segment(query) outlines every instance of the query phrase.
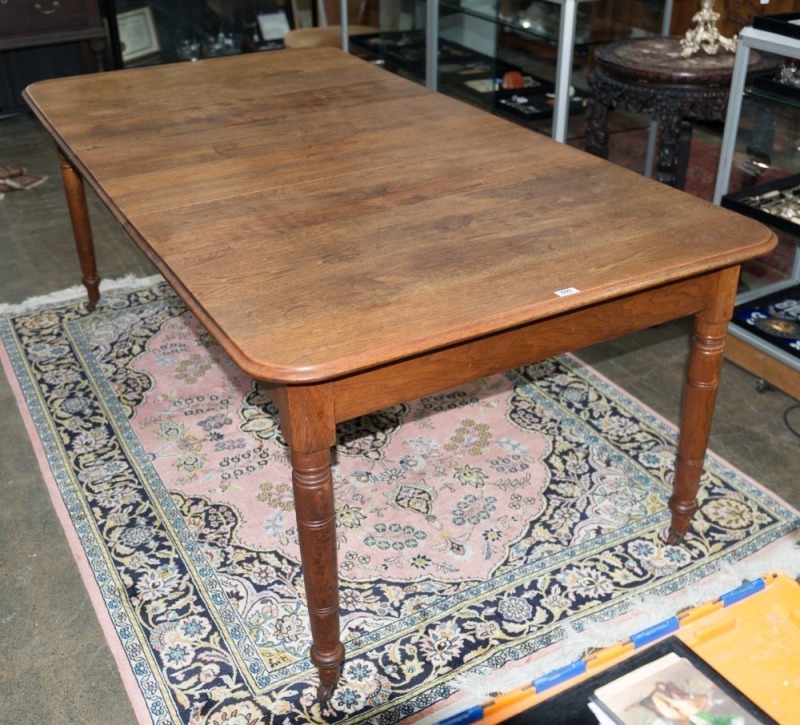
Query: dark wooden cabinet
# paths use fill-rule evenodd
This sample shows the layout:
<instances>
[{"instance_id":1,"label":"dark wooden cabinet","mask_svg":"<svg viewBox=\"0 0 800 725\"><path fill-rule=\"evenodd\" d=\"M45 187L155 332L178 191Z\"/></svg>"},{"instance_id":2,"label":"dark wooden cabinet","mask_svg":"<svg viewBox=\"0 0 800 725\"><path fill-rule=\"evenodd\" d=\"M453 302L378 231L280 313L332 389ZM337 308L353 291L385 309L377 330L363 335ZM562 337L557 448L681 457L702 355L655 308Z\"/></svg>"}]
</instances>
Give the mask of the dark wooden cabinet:
<instances>
[{"instance_id":1,"label":"dark wooden cabinet","mask_svg":"<svg viewBox=\"0 0 800 725\"><path fill-rule=\"evenodd\" d=\"M19 95L27 84L46 78L105 69L110 65L106 28L99 0L0 0L0 116L18 114L26 109Z\"/></svg>"},{"instance_id":2,"label":"dark wooden cabinet","mask_svg":"<svg viewBox=\"0 0 800 725\"><path fill-rule=\"evenodd\" d=\"M86 42L90 47L101 70L103 65L103 52L106 41L106 32L97 0L0 0L0 51L76 42Z\"/></svg>"}]
</instances>

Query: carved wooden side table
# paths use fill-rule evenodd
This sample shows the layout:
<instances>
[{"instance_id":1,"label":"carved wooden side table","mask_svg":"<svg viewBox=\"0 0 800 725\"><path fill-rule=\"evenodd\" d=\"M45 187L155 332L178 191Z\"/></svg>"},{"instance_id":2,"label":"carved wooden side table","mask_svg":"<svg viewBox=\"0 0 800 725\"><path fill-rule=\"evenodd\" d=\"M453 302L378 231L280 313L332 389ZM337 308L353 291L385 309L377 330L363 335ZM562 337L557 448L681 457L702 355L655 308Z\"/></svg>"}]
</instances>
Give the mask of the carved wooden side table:
<instances>
[{"instance_id":1,"label":"carved wooden side table","mask_svg":"<svg viewBox=\"0 0 800 725\"><path fill-rule=\"evenodd\" d=\"M589 78L590 92L587 110L586 150L604 158L608 158L608 110L615 109L650 115L659 122L659 145L655 179L675 187L683 188L685 183L693 120L724 121L733 70L734 53L725 52L709 55L703 53L687 58L680 56L680 37L655 37L618 42L600 47L596 53L596 66ZM775 67L775 62L753 51L748 69L748 75L767 73Z\"/></svg>"}]
</instances>

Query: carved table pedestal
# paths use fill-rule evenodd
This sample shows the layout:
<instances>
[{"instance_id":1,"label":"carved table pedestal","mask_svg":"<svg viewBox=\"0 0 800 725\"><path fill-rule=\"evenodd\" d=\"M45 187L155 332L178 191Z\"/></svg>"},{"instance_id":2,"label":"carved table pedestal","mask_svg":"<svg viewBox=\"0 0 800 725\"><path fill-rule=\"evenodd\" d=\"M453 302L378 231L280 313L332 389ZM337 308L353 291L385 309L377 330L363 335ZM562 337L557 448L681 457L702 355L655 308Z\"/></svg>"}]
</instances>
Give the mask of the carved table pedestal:
<instances>
[{"instance_id":1,"label":"carved table pedestal","mask_svg":"<svg viewBox=\"0 0 800 725\"><path fill-rule=\"evenodd\" d=\"M680 37L657 37L622 41L601 47L596 54L596 66L589 78L590 94L587 112L586 150L604 158L608 158L608 110L615 109L650 115L659 122L659 147L655 179L675 187L684 188L693 120L724 121L733 69L734 54L725 51L712 56L702 52L687 59L680 56ZM754 51L747 71L751 75L769 72L775 64Z\"/></svg>"}]
</instances>

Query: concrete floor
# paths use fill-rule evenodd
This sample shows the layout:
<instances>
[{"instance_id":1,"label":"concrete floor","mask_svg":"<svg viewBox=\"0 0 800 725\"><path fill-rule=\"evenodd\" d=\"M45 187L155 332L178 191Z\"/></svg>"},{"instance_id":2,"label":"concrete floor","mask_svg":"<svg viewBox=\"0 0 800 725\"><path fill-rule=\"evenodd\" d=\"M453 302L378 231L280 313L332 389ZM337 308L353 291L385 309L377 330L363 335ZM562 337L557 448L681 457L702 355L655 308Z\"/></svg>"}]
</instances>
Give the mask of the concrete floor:
<instances>
[{"instance_id":1,"label":"concrete floor","mask_svg":"<svg viewBox=\"0 0 800 725\"><path fill-rule=\"evenodd\" d=\"M47 494L5 377L0 380L0 652L0 721L125 725L136 721ZM14 303L76 284L80 276L52 143L34 120L24 117L0 121L0 164L23 165L32 173L50 175L50 181L32 191L9 193L0 204L0 302ZM800 509L800 440L784 426L783 413L796 401L778 391L758 392L756 378L726 361L711 443L712 449L796 507ZM655 328L580 352L582 358L668 419L677 420L688 342L686 321ZM89 194L101 277L153 274L153 269L94 196ZM793 413L796 428L800 426L800 415Z\"/></svg>"}]
</instances>

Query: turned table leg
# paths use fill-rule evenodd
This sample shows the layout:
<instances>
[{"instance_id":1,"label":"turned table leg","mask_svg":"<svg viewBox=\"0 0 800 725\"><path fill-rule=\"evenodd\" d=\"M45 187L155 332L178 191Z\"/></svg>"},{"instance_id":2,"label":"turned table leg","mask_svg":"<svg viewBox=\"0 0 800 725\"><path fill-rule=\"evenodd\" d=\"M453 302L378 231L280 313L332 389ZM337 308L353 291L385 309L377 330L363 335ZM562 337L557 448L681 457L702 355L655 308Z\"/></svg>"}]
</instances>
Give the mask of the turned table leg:
<instances>
[{"instance_id":1,"label":"turned table leg","mask_svg":"<svg viewBox=\"0 0 800 725\"><path fill-rule=\"evenodd\" d=\"M714 407L723 363L724 344L728 322L732 315L739 275L739 267L721 270L716 276L717 288L713 306L696 315L685 384L673 493L669 501L672 518L668 540L669 544L678 544L687 532L692 518L698 507L697 495L710 433Z\"/></svg>"},{"instance_id":2,"label":"turned table leg","mask_svg":"<svg viewBox=\"0 0 800 725\"><path fill-rule=\"evenodd\" d=\"M319 673L318 699L323 702L330 700L338 681L345 652L340 638L338 576L334 502L330 450L336 439L332 384L277 388L273 397L280 410L281 428L291 451L293 490L302 565L312 637L311 658Z\"/></svg>"},{"instance_id":3,"label":"turned table leg","mask_svg":"<svg viewBox=\"0 0 800 725\"><path fill-rule=\"evenodd\" d=\"M100 297L99 288L99 278L97 274L93 240L84 187L82 178L71 163L59 148L58 153L60 161L61 176L66 196L76 247L83 276L82 281L87 290L89 299L88 306L89 310L93 310Z\"/></svg>"}]
</instances>

